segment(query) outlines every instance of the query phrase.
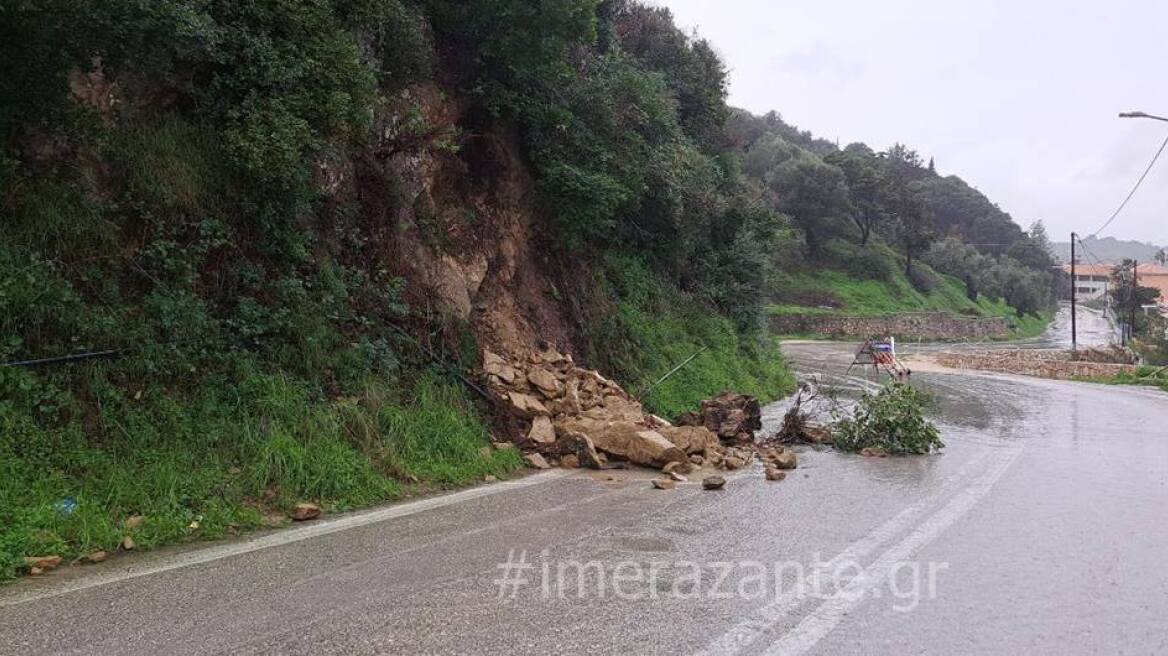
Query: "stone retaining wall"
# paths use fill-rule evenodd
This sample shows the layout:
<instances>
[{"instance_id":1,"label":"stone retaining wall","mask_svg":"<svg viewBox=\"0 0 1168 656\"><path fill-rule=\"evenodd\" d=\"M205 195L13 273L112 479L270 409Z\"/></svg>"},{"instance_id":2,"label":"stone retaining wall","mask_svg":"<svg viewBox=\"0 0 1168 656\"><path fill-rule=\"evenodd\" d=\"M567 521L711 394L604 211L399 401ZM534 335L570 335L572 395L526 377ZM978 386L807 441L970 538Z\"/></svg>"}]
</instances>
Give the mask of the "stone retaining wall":
<instances>
[{"instance_id":1,"label":"stone retaining wall","mask_svg":"<svg viewBox=\"0 0 1168 656\"><path fill-rule=\"evenodd\" d=\"M1137 365L1087 361L1071 361L1070 351L1056 350L1034 350L1021 349L1012 351L987 351L963 353L940 353L935 358L938 364L955 369L970 369L1018 374L1060 380L1068 380L1080 378L1112 377L1120 373L1131 373L1137 369Z\"/></svg>"},{"instance_id":2,"label":"stone retaining wall","mask_svg":"<svg viewBox=\"0 0 1168 656\"><path fill-rule=\"evenodd\" d=\"M1005 319L1000 317L986 318L963 317L942 312L922 312L918 313L902 313L878 316L848 316L829 314L783 315L770 317L770 329L779 334L817 334L838 337L856 337L863 338L892 336L903 339L944 340L965 339L989 339L1009 336L1009 327Z\"/></svg>"}]
</instances>

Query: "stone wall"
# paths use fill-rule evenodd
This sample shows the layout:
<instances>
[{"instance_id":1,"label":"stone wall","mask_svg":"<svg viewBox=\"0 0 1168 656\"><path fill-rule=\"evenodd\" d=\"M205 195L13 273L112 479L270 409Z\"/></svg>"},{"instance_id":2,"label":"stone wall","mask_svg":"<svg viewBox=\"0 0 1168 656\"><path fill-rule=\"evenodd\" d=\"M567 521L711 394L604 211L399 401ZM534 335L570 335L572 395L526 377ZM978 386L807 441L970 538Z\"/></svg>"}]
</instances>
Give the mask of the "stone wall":
<instances>
[{"instance_id":1,"label":"stone wall","mask_svg":"<svg viewBox=\"0 0 1168 656\"><path fill-rule=\"evenodd\" d=\"M1003 317L977 318L963 317L942 312L922 312L918 313L904 313L876 316L849 316L829 314L783 315L770 317L771 330L779 334L817 334L835 337L854 337L861 338L893 336L902 339L947 340L1003 338L1009 336L1009 327Z\"/></svg>"},{"instance_id":2,"label":"stone wall","mask_svg":"<svg viewBox=\"0 0 1168 656\"><path fill-rule=\"evenodd\" d=\"M970 369L1018 374L1060 380L1068 380L1080 378L1091 378L1112 377L1120 373L1131 373L1137 369L1137 365L1092 361L1072 360L1070 351L1018 349L1010 351L983 351L963 353L941 353L936 356L937 364L956 369Z\"/></svg>"}]
</instances>

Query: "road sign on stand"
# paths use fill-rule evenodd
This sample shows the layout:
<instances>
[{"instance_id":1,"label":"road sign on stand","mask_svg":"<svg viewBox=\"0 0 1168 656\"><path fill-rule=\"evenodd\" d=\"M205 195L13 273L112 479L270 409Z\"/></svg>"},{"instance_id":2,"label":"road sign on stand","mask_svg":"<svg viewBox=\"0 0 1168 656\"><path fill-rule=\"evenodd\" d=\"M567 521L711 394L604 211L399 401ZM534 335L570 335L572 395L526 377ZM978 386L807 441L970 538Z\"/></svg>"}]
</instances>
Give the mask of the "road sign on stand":
<instances>
[{"instance_id":1,"label":"road sign on stand","mask_svg":"<svg viewBox=\"0 0 1168 656\"><path fill-rule=\"evenodd\" d=\"M897 360L895 349L895 338L890 337L886 340L869 340L864 342L856 352L852 363L848 370L848 375L855 366L861 366L865 367L872 366L876 372L885 371L893 380L902 380L912 375L911 371Z\"/></svg>"}]
</instances>

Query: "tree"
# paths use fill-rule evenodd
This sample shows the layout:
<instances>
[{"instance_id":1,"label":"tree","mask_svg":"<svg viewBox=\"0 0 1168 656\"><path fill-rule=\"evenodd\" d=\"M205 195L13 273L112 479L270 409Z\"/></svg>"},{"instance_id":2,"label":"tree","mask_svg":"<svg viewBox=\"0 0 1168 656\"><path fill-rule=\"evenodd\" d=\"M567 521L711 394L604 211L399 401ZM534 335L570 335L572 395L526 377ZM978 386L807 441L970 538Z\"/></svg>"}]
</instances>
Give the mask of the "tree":
<instances>
[{"instance_id":1,"label":"tree","mask_svg":"<svg viewBox=\"0 0 1168 656\"><path fill-rule=\"evenodd\" d=\"M954 276L961 280L965 286L967 297L974 301L978 299L986 271L993 265L993 261L982 255L974 248L955 237L948 237L934 244L923 258L934 270Z\"/></svg>"},{"instance_id":2,"label":"tree","mask_svg":"<svg viewBox=\"0 0 1168 656\"><path fill-rule=\"evenodd\" d=\"M888 182L880 168L876 166L870 150L861 145L853 144L843 151L829 155L824 159L829 163L839 167L845 175L852 210L849 215L851 219L860 231L861 245L867 245L873 233L886 217L886 207L889 201L889 189Z\"/></svg>"},{"instance_id":3,"label":"tree","mask_svg":"<svg viewBox=\"0 0 1168 656\"><path fill-rule=\"evenodd\" d=\"M894 209L893 232L895 241L905 257L905 273L911 277L913 269L912 265L915 259L926 251L936 238L935 224L932 213L924 201L921 184L913 181L901 189L895 190L892 203Z\"/></svg>"},{"instance_id":4,"label":"tree","mask_svg":"<svg viewBox=\"0 0 1168 656\"><path fill-rule=\"evenodd\" d=\"M648 68L660 73L677 96L679 120L686 133L698 144L710 150L723 138L722 128L730 113L726 104L727 70L708 40L689 37L676 26L671 11L663 7L652 7L627 0L607 0L600 8L602 17L611 22L622 49Z\"/></svg>"},{"instance_id":5,"label":"tree","mask_svg":"<svg viewBox=\"0 0 1168 656\"><path fill-rule=\"evenodd\" d=\"M779 165L770 176L770 188L777 194L780 211L791 216L804 235L810 257L820 257L823 252L823 247L830 238L841 233L846 217L851 210L847 193L846 178L839 168L825 163L817 157L804 154L792 158Z\"/></svg>"},{"instance_id":6,"label":"tree","mask_svg":"<svg viewBox=\"0 0 1168 656\"><path fill-rule=\"evenodd\" d=\"M1042 222L1038 221L1033 224L1029 233L1023 235L1007 248L1006 254L1024 265L1037 271L1052 270L1056 265L1050 242Z\"/></svg>"},{"instance_id":7,"label":"tree","mask_svg":"<svg viewBox=\"0 0 1168 656\"><path fill-rule=\"evenodd\" d=\"M1121 263L1113 268L1110 294L1114 310L1121 323L1128 325L1132 336L1140 334L1149 324L1142 307L1156 304L1160 294L1158 289L1139 285L1136 261L1125 258Z\"/></svg>"},{"instance_id":8,"label":"tree","mask_svg":"<svg viewBox=\"0 0 1168 656\"><path fill-rule=\"evenodd\" d=\"M1024 266L1010 257L1002 256L992 263L984 272L980 283L986 294L995 298L1000 298L1016 310L1016 315L1035 314L1051 305L1049 274L1035 271Z\"/></svg>"},{"instance_id":9,"label":"tree","mask_svg":"<svg viewBox=\"0 0 1168 656\"><path fill-rule=\"evenodd\" d=\"M833 426L835 446L843 451L858 452L868 448L879 449L888 454L899 455L915 454L922 455L942 449L945 445L935 424L926 418L924 410L932 400L925 392L904 383L889 382L875 395L865 391L859 401L852 409L851 415L840 418Z\"/></svg>"}]
</instances>

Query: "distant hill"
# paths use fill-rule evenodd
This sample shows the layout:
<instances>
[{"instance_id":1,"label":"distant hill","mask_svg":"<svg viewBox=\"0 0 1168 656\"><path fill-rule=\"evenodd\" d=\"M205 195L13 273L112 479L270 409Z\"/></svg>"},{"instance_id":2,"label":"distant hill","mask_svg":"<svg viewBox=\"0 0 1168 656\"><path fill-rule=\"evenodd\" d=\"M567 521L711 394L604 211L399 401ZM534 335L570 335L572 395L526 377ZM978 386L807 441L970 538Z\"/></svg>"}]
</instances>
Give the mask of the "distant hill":
<instances>
[{"instance_id":1,"label":"distant hill","mask_svg":"<svg viewBox=\"0 0 1168 656\"><path fill-rule=\"evenodd\" d=\"M1081 240L1087 250L1100 260L1107 263L1119 262L1125 259L1134 259L1144 261L1151 261L1162 248L1150 243L1120 240L1110 237L1100 239L1093 237L1088 237ZM1055 242L1051 245L1055 256L1060 262L1069 263L1070 259L1070 242Z\"/></svg>"}]
</instances>

